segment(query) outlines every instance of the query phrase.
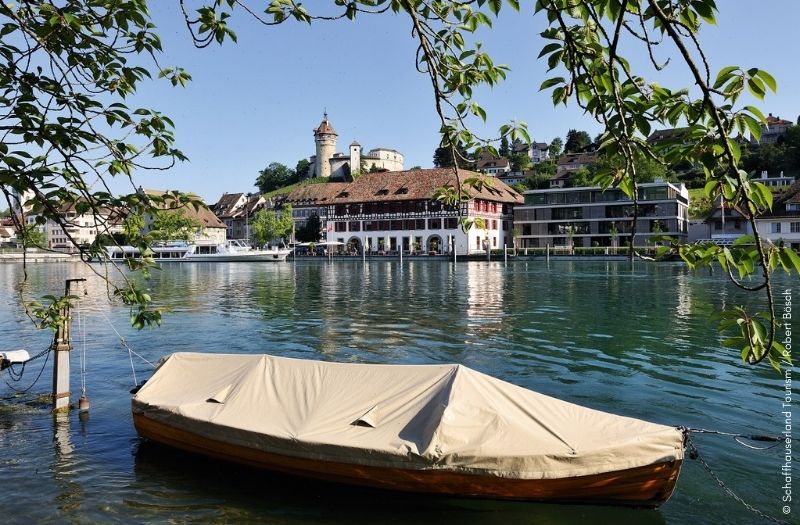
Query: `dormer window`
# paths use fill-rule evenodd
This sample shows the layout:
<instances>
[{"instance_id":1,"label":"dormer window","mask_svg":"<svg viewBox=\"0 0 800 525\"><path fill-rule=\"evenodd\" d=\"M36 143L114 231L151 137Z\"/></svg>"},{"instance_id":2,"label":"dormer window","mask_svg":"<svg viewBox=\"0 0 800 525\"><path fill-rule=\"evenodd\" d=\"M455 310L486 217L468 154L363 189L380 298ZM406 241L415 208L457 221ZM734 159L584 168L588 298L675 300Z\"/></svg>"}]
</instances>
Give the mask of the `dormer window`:
<instances>
[{"instance_id":1,"label":"dormer window","mask_svg":"<svg viewBox=\"0 0 800 525\"><path fill-rule=\"evenodd\" d=\"M400 187L395 193L398 194L408 194L408 188L404 187Z\"/></svg>"},{"instance_id":2,"label":"dormer window","mask_svg":"<svg viewBox=\"0 0 800 525\"><path fill-rule=\"evenodd\" d=\"M385 189L381 189L376 192L376 195L388 195L389 192L388 189L383 188Z\"/></svg>"}]
</instances>

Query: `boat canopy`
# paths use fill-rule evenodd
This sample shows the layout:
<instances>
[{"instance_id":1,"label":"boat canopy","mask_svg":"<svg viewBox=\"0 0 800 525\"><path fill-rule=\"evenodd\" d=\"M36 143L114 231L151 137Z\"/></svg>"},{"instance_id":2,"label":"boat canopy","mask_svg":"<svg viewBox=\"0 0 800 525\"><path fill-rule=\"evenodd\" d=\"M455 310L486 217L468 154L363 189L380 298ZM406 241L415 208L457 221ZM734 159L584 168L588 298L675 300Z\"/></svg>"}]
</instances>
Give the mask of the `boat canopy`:
<instances>
[{"instance_id":1,"label":"boat canopy","mask_svg":"<svg viewBox=\"0 0 800 525\"><path fill-rule=\"evenodd\" d=\"M335 363L259 355L176 353L164 359L153 376L133 398L133 412L211 439L294 457L380 467L445 470L522 479L567 478L638 467L683 458L683 434L680 429L597 411L540 394L459 365L396 365Z\"/></svg>"}]
</instances>

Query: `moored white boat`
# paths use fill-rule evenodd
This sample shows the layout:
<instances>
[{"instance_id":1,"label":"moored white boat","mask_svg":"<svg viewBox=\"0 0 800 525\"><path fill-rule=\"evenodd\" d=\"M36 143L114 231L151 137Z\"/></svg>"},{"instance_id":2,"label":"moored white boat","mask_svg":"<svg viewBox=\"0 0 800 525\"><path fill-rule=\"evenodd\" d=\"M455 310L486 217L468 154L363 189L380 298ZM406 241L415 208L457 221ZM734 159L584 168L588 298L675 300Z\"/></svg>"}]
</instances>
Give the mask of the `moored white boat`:
<instances>
[{"instance_id":1,"label":"moored white boat","mask_svg":"<svg viewBox=\"0 0 800 525\"><path fill-rule=\"evenodd\" d=\"M204 243L170 242L152 245L153 257L157 262L274 262L285 261L292 250L287 248L271 248L262 250L253 248L243 241L239 240L229 240L224 243ZM141 255L138 248L130 246L109 246L105 249L110 260L119 260L132 257L137 257Z\"/></svg>"},{"instance_id":2,"label":"moored white boat","mask_svg":"<svg viewBox=\"0 0 800 525\"><path fill-rule=\"evenodd\" d=\"M683 461L684 430L593 410L530 391L459 365L380 365L324 362L255 355L176 353L168 357L132 399L133 421L140 436L173 447L273 471L360 486L421 493L522 500L657 507L671 496Z\"/></svg>"}]
</instances>

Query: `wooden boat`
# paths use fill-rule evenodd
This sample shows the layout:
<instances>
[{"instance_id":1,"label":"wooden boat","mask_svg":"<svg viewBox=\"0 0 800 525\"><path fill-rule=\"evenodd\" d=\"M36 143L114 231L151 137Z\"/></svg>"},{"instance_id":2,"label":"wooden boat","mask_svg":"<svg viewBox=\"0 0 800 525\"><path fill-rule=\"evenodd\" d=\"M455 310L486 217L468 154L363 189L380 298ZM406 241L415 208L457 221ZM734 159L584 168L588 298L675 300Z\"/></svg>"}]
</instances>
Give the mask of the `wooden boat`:
<instances>
[{"instance_id":1,"label":"wooden boat","mask_svg":"<svg viewBox=\"0 0 800 525\"><path fill-rule=\"evenodd\" d=\"M168 357L132 400L134 424L140 436L179 449L283 473L360 486L410 492L518 500L655 507L666 501L673 491L683 458L684 436L681 429L601 412L539 394L458 365L379 365L334 363L252 355L177 353Z\"/></svg>"}]
</instances>

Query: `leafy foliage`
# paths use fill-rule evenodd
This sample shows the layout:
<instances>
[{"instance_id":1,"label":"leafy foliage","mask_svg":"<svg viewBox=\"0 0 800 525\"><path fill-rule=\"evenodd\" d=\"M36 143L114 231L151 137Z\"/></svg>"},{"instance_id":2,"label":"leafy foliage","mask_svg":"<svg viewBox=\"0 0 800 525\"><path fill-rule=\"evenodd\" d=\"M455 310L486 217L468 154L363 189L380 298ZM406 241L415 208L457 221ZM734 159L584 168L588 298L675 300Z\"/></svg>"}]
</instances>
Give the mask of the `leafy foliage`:
<instances>
[{"instance_id":1,"label":"leafy foliage","mask_svg":"<svg viewBox=\"0 0 800 525\"><path fill-rule=\"evenodd\" d=\"M308 218L304 224L295 231L295 237L298 242L316 242L320 240L322 236L321 230L322 224L318 215L314 214Z\"/></svg>"},{"instance_id":2,"label":"leafy foliage","mask_svg":"<svg viewBox=\"0 0 800 525\"><path fill-rule=\"evenodd\" d=\"M287 205L279 213L273 210L261 209L256 213L251 222L251 226L256 245L262 246L275 239L288 237L293 228L292 209L291 205Z\"/></svg>"},{"instance_id":3,"label":"leafy foliage","mask_svg":"<svg viewBox=\"0 0 800 525\"><path fill-rule=\"evenodd\" d=\"M551 159L555 159L561 154L563 146L563 140L559 137L555 137L551 142L548 148L548 154Z\"/></svg>"},{"instance_id":4,"label":"leafy foliage","mask_svg":"<svg viewBox=\"0 0 800 525\"><path fill-rule=\"evenodd\" d=\"M202 224L196 219L187 215L185 209L179 208L178 209L156 210L153 214L153 219L148 236L151 241L160 241L181 240L188 241L192 239L198 231L202 229Z\"/></svg>"},{"instance_id":5,"label":"leafy foliage","mask_svg":"<svg viewBox=\"0 0 800 525\"><path fill-rule=\"evenodd\" d=\"M300 159L297 163L294 172L295 179L299 181L305 179L309 176L310 166L309 160L305 159Z\"/></svg>"},{"instance_id":6,"label":"leafy foliage","mask_svg":"<svg viewBox=\"0 0 800 525\"><path fill-rule=\"evenodd\" d=\"M466 148L462 145L457 145L455 156L451 147L437 147L434 153L433 162L435 166L440 168L453 167L457 165L463 166L469 162L469 156L467 153Z\"/></svg>"},{"instance_id":7,"label":"leafy foliage","mask_svg":"<svg viewBox=\"0 0 800 525\"><path fill-rule=\"evenodd\" d=\"M268 166L260 171L255 184L261 193L267 193L294 183L299 180L295 171L280 163L273 162Z\"/></svg>"},{"instance_id":8,"label":"leafy foliage","mask_svg":"<svg viewBox=\"0 0 800 525\"><path fill-rule=\"evenodd\" d=\"M742 307L722 312L721 332L728 329L730 319L741 328L742 359L752 365L768 359L774 367L788 356L773 353L777 323L770 274L779 264L791 272L800 272L800 259L791 249L773 246L760 238L754 218L772 206L772 195L764 185L750 181L742 165L741 148L734 136L749 133L758 140L765 117L753 106L736 107L740 96L746 91L760 100L777 86L773 77L761 69L726 66L713 75L700 44L699 33L703 23L716 24L716 3L712 0L636 0L623 2L598 0L576 3L569 0L537 0L536 11L545 13L550 26L541 34L547 42L540 52L552 70L559 69L563 74L545 80L540 87L551 91L554 104L574 102L605 127L598 148L612 159L621 159L623 164L598 172L597 180L603 187L618 186L635 201L630 243L635 238L640 161L646 157L663 164L687 163L701 167L706 178L705 193L711 200L720 194L725 201L744 209L754 235L748 242L737 242L733 247L663 245L658 252L663 256L677 253L693 268L719 263L735 285L747 290L764 291L765 313L752 315ZM622 53L629 45L645 47L654 70L661 72L670 61L658 62L659 50L670 44L689 71L699 94L694 98L686 88L669 88L637 75ZM651 144L645 140L654 124L672 127L687 124L668 139ZM758 270L760 284L748 284Z\"/></svg>"},{"instance_id":9,"label":"leafy foliage","mask_svg":"<svg viewBox=\"0 0 800 525\"><path fill-rule=\"evenodd\" d=\"M518 153L512 155L510 159L511 166L511 170L517 172L521 172L526 170L530 168L531 164L531 160L529 156L525 153Z\"/></svg>"},{"instance_id":10,"label":"leafy foliage","mask_svg":"<svg viewBox=\"0 0 800 525\"><path fill-rule=\"evenodd\" d=\"M731 247L682 246L665 239L659 254L678 254L693 268L719 263L737 287L764 293L762 313L752 314L742 308L722 312L721 331L738 328L735 344L748 364L768 360L775 366L789 358L775 344L776 322L770 275L779 267L791 273L800 272L800 259L794 251L762 241L755 227L755 217L773 205L769 189L748 179L737 135L748 133L758 139L765 117L756 107L738 105L745 91L759 99L777 88L774 77L759 68L732 65L713 72L700 45L700 27L717 22L715 0L536 0L535 11L545 15L549 26L540 34L546 41L539 55L555 73L539 87L550 92L555 105L575 103L605 128L596 146L616 164L596 174L603 187L617 186L634 200L634 215L638 209L641 158L665 165L687 164L702 170L709 199L718 196L746 211L754 236ZM123 207L152 206L152 201L138 194L112 198L104 185L105 177L130 177L146 158L168 164L184 158L173 146L172 121L149 109L130 110L122 102L151 71L130 59L138 55L154 58L161 49L143 0L54 3L37 0L0 6L2 41L0 45L0 105L4 111L4 139L0 144L0 184L10 208L14 192L34 191L37 212L58 221L55 203L84 197L89 205L105 204ZM456 167L457 184L440 189L439 198L460 210L470 190L486 183L480 178L459 179L458 169L468 163L465 152L481 148L497 156L492 142L502 138L531 142L525 123L502 124L497 137L480 137L470 130L470 123L487 121L486 111L472 96L483 87L492 87L505 78L509 67L496 63L478 42L478 31L490 28L504 5L519 11L519 0L356 0L315 3L316 14L294 0L268 0L263 16L233 0L209 0L191 15L180 2L192 39L198 48L237 38L228 24L237 6L268 27L291 20L309 24L317 20L355 19L365 14L401 13L409 18L417 42L416 67L431 83L442 136L436 165ZM637 74L622 53L631 46L644 47L656 73L673 64L658 61L659 51L670 45L691 75L693 89L666 86ZM148 296L130 284L116 292L127 303L146 310L132 310L135 326L158 321L157 312L147 313ZM645 139L655 125L674 127L681 123L685 128L669 140L650 145ZM156 72L174 85L184 85L190 78L181 68L161 68L153 61ZM592 142L577 130L565 143L565 151L576 151ZM105 135L92 125L102 121L113 134ZM636 215L627 239L636 238ZM86 177L101 181L96 191Z\"/></svg>"},{"instance_id":11,"label":"leafy foliage","mask_svg":"<svg viewBox=\"0 0 800 525\"><path fill-rule=\"evenodd\" d=\"M575 153L583 151L592 144L592 140L589 134L585 131L582 131L571 129L567 132L566 141L564 144L564 153Z\"/></svg>"},{"instance_id":12,"label":"leafy foliage","mask_svg":"<svg viewBox=\"0 0 800 525\"><path fill-rule=\"evenodd\" d=\"M742 148L742 154L741 161L743 169L752 175L759 176L761 172L766 171L772 176L777 176L782 172L788 176L796 177L800 176L800 126L789 126L785 134L778 139L776 143L768 144L745 144Z\"/></svg>"},{"instance_id":13,"label":"leafy foliage","mask_svg":"<svg viewBox=\"0 0 800 525\"><path fill-rule=\"evenodd\" d=\"M24 249L35 248L46 248L46 238L44 233L40 228L40 227L34 224L26 225L18 233L18 241Z\"/></svg>"},{"instance_id":14,"label":"leafy foliage","mask_svg":"<svg viewBox=\"0 0 800 525\"><path fill-rule=\"evenodd\" d=\"M9 208L20 208L20 195L32 195L33 213L44 221L50 220L59 226L84 257L102 257L104 252L96 247L77 246L58 208L73 204L78 212L135 207L150 208L152 201L140 193L112 196L108 187L109 178L130 179L136 170L164 169L186 158L174 145L173 122L153 109L129 107L124 101L135 93L140 84L154 75L176 85L184 86L191 78L182 68L161 68L155 58L162 50L144 0L95 0L84 2L30 1L0 4L0 111L2 115L0 150L0 189ZM137 325L158 321L158 310L148 310L149 297L121 272L122 286L112 283L111 290L132 308ZM27 220L23 216L11 215L19 232ZM100 233L108 233L109 224L100 222L97 226Z\"/></svg>"}]
</instances>

